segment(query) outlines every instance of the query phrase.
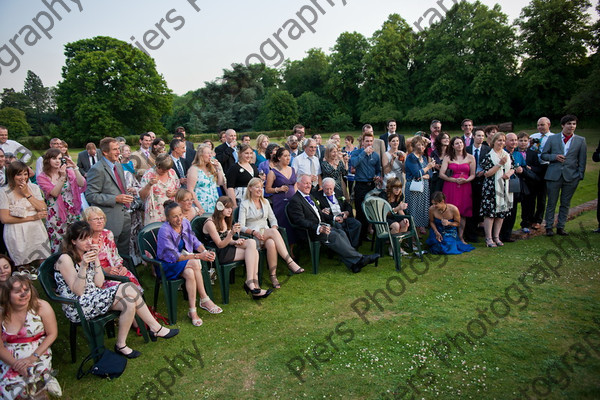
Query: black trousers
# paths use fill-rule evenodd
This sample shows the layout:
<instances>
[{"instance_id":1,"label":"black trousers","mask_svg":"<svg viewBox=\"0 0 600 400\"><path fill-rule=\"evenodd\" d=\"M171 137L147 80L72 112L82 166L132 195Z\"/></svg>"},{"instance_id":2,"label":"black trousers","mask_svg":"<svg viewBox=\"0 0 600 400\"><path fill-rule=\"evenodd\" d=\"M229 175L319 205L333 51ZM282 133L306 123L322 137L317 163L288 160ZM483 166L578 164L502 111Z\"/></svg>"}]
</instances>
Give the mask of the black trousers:
<instances>
[{"instance_id":1,"label":"black trousers","mask_svg":"<svg viewBox=\"0 0 600 400\"><path fill-rule=\"evenodd\" d=\"M536 186L535 191L534 209L535 209L532 223L540 223L544 220L545 216L545 212L547 197L547 187L544 179L545 173L547 169L547 165L542 165L542 170L539 176L541 179L538 186Z\"/></svg>"},{"instance_id":2,"label":"black trousers","mask_svg":"<svg viewBox=\"0 0 600 400\"><path fill-rule=\"evenodd\" d=\"M361 241L365 239L367 234L368 223L365 215L362 209L362 204L368 192L375 188L375 183L371 181L372 182L362 182L356 181L354 189L355 196L355 200L356 218L361 224L360 237Z\"/></svg>"},{"instance_id":3,"label":"black trousers","mask_svg":"<svg viewBox=\"0 0 600 400\"><path fill-rule=\"evenodd\" d=\"M502 226L500 232L499 237L501 241L507 241L510 239L515 222L516 218L518 203L516 199L515 201L509 215L505 218L504 218Z\"/></svg>"},{"instance_id":4,"label":"black trousers","mask_svg":"<svg viewBox=\"0 0 600 400\"><path fill-rule=\"evenodd\" d=\"M472 217L467 217L464 235L465 239L472 241L477 239L477 228L482 219L480 217L481 196L483 183L483 178L477 178L472 181Z\"/></svg>"}]
</instances>

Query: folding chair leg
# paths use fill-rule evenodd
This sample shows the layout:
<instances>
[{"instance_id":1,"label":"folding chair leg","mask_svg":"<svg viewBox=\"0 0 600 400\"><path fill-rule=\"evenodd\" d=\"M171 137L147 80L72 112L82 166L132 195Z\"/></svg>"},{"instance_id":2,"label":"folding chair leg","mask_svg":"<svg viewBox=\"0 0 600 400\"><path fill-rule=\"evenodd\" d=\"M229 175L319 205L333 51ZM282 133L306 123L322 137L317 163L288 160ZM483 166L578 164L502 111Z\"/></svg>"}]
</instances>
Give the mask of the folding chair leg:
<instances>
[{"instance_id":1,"label":"folding chair leg","mask_svg":"<svg viewBox=\"0 0 600 400\"><path fill-rule=\"evenodd\" d=\"M203 263L202 268L202 274L204 285L205 290L210 298L213 299L213 293L212 286L210 278L210 273L209 273L207 264Z\"/></svg>"},{"instance_id":2,"label":"folding chair leg","mask_svg":"<svg viewBox=\"0 0 600 400\"><path fill-rule=\"evenodd\" d=\"M165 285L164 289L165 297L165 301L167 305L168 311L169 324L172 325L176 323L177 319L177 291L174 287L169 287L169 285Z\"/></svg>"}]
</instances>

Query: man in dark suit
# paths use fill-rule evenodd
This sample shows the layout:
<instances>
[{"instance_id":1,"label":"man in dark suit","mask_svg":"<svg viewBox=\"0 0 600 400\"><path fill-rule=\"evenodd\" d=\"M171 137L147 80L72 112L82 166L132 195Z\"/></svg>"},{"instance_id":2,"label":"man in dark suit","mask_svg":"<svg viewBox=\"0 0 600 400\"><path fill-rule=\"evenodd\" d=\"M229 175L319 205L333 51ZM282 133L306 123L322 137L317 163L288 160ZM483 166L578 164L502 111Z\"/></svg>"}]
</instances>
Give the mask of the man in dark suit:
<instances>
[{"instance_id":1,"label":"man in dark suit","mask_svg":"<svg viewBox=\"0 0 600 400\"><path fill-rule=\"evenodd\" d=\"M586 154L587 148L585 138L574 134L578 120L575 115L566 115L561 120L562 132L548 138L540 156L541 160L550 162L545 176L548 201L546 211L546 236L553 236L554 215L560 192L560 203L557 227L557 233L562 236L569 235L564 229L567 218L571 200L580 180L583 180L586 166Z\"/></svg>"},{"instance_id":2,"label":"man in dark suit","mask_svg":"<svg viewBox=\"0 0 600 400\"><path fill-rule=\"evenodd\" d=\"M174 139L179 139L185 141L185 146L184 157L188 165L188 169L192 165L196 155L196 151L192 142L188 141L186 138L186 133L185 128L180 126L180 127L176 128L176 132L174 135Z\"/></svg>"},{"instance_id":3,"label":"man in dark suit","mask_svg":"<svg viewBox=\"0 0 600 400\"><path fill-rule=\"evenodd\" d=\"M328 177L322 180L322 190L318 191L315 197L318 200L320 209L325 213L333 215L333 225L335 228L342 229L346 234L353 248L358 248L360 241L361 223L353 217L353 210L351 204L343 196L341 191L335 188L335 179Z\"/></svg>"},{"instance_id":4,"label":"man in dark suit","mask_svg":"<svg viewBox=\"0 0 600 400\"><path fill-rule=\"evenodd\" d=\"M89 169L87 177L87 189L85 193L86 199L91 206L96 206L102 209L106 216L106 228L113 232L119 253L123 255L129 254L129 243L131 231L131 215L128 211L134 197L128 194L123 168L118 159L120 152L118 143L115 138L107 137L100 141L100 147L103 157Z\"/></svg>"},{"instance_id":5,"label":"man in dark suit","mask_svg":"<svg viewBox=\"0 0 600 400\"><path fill-rule=\"evenodd\" d=\"M224 173L227 173L230 167L235 164L238 160L237 149L237 135L236 131L232 129L228 129L225 134L225 138L226 142L216 147L215 150L216 159L220 162Z\"/></svg>"},{"instance_id":6,"label":"man in dark suit","mask_svg":"<svg viewBox=\"0 0 600 400\"><path fill-rule=\"evenodd\" d=\"M484 173L481 167L481 162L491 149L485 142L485 134L483 130L477 130L474 135L474 139L470 146L466 146L467 153L472 154L476 161L476 176L472 183L473 216L467 218L464 235L465 240L472 242L477 242L477 229L478 225L481 221L480 214L481 196L484 177Z\"/></svg>"},{"instance_id":7,"label":"man in dark suit","mask_svg":"<svg viewBox=\"0 0 600 400\"><path fill-rule=\"evenodd\" d=\"M82 175L86 177L87 173L91 167L97 162L98 162L97 149L95 144L90 142L86 145L86 149L78 154L77 161L77 165L79 168Z\"/></svg>"},{"instance_id":8,"label":"man in dark suit","mask_svg":"<svg viewBox=\"0 0 600 400\"><path fill-rule=\"evenodd\" d=\"M546 184L539 179L539 174L542 168L539 161L539 152L529 149L529 135L525 132L521 132L517 135L518 141L518 148L514 151L513 156L516 166L522 167L522 172L516 172L517 177L520 179L521 193L521 204L522 208L521 215L521 226L524 233L528 233L535 222L535 208L536 194L541 188L541 183Z\"/></svg>"},{"instance_id":9,"label":"man in dark suit","mask_svg":"<svg viewBox=\"0 0 600 400\"><path fill-rule=\"evenodd\" d=\"M298 179L298 191L293 195L288 204L288 213L292 223L307 229L312 240L318 240L324 245L330 248L340 256L343 263L354 273L360 272L363 267L374 262L379 258L379 254L364 256L352 247L344 231L334 227L319 225L322 222L332 225L333 221L333 215L322 212L316 205L315 200L310 194L312 187L312 181L310 175L301 175Z\"/></svg>"},{"instance_id":10,"label":"man in dark suit","mask_svg":"<svg viewBox=\"0 0 600 400\"><path fill-rule=\"evenodd\" d=\"M390 119L387 123L387 127L388 131L381 135L379 139L383 140L384 144L384 152L389 151L389 145L388 140L390 135L396 133L397 123L394 119ZM399 141L399 150L405 152L406 152L406 144L404 135L398 133Z\"/></svg>"},{"instance_id":11,"label":"man in dark suit","mask_svg":"<svg viewBox=\"0 0 600 400\"><path fill-rule=\"evenodd\" d=\"M600 162L600 141L599 144L592 156L592 160L595 162ZM600 233L600 200L597 204L597 216L598 228L593 231L595 233ZM600 199L600 175L599 173L598 180L598 199Z\"/></svg>"},{"instance_id":12,"label":"man in dark suit","mask_svg":"<svg viewBox=\"0 0 600 400\"><path fill-rule=\"evenodd\" d=\"M317 148L316 155L319 161L323 161L325 151L325 147L326 146L322 145L322 136L319 134L315 134L311 137L316 141L317 145Z\"/></svg>"},{"instance_id":13,"label":"man in dark suit","mask_svg":"<svg viewBox=\"0 0 600 400\"><path fill-rule=\"evenodd\" d=\"M173 169L176 173L180 181L180 186L185 189L187 188L187 171L189 168L187 161L183 156L186 151L185 142L179 139L173 139L170 144L170 154L173 161Z\"/></svg>"},{"instance_id":14,"label":"man in dark suit","mask_svg":"<svg viewBox=\"0 0 600 400\"><path fill-rule=\"evenodd\" d=\"M474 139L473 132L473 121L470 119L464 119L461 123L461 128L463 131L463 140L465 144L465 146L469 146L473 143Z\"/></svg>"}]
</instances>

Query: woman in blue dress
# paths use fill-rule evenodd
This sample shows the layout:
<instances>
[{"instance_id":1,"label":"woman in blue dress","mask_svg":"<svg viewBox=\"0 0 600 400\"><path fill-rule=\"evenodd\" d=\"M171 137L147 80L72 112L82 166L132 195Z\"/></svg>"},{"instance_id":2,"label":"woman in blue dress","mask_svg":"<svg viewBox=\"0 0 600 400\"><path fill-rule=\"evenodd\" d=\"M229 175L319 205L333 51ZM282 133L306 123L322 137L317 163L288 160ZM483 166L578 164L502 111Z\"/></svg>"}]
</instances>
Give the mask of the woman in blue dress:
<instances>
[{"instance_id":1,"label":"woman in blue dress","mask_svg":"<svg viewBox=\"0 0 600 400\"><path fill-rule=\"evenodd\" d=\"M171 280L180 278L184 279L188 295L189 307L188 315L194 326L201 326L203 322L198 316L196 308L196 291L200 296L199 307L213 314L220 314L223 310L215 304L206 293L202 276L202 268L200 260L211 262L215 260L215 253L206 250L204 246L196 237L193 232L189 221L183 217L183 213L181 207L173 201L169 200L164 203L166 220L159 230L157 241L157 258L161 261L167 279Z\"/></svg>"},{"instance_id":2,"label":"woman in blue dress","mask_svg":"<svg viewBox=\"0 0 600 400\"><path fill-rule=\"evenodd\" d=\"M459 240L457 227L459 226L461 217L458 208L451 204L446 203L446 196L441 192L435 192L432 197L432 205L429 210L430 234L426 241L432 254L461 254L465 252L470 252L474 247Z\"/></svg>"}]
</instances>

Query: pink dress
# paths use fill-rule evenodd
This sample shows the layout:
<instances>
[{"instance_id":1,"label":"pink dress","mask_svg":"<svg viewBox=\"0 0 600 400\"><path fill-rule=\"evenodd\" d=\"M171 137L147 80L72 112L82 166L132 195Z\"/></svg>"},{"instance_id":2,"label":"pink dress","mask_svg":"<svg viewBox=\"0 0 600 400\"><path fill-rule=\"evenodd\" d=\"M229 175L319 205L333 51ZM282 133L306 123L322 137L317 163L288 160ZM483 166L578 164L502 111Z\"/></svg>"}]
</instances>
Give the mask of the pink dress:
<instances>
[{"instance_id":1,"label":"pink dress","mask_svg":"<svg viewBox=\"0 0 600 400\"><path fill-rule=\"evenodd\" d=\"M446 203L455 205L459 210L461 217L472 217L472 193L471 182L460 184L454 182L444 181L443 189L442 191L446 197ZM450 162L447 169L452 170L451 178L461 178L468 179L470 175L470 167L469 163L458 164Z\"/></svg>"},{"instance_id":2,"label":"pink dress","mask_svg":"<svg viewBox=\"0 0 600 400\"><path fill-rule=\"evenodd\" d=\"M167 197L166 193L169 191L175 191L180 188L180 182L174 170L170 169L168 172L168 178L166 182L162 182L159 177L154 168L150 168L143 176L140 183L141 187L145 187L152 178L157 178L158 182L152 186L148 196L145 202L145 207L144 226L154 222L163 222L167 219L164 214L164 209L163 205L165 201L171 199L171 200L175 199Z\"/></svg>"},{"instance_id":3,"label":"pink dress","mask_svg":"<svg viewBox=\"0 0 600 400\"><path fill-rule=\"evenodd\" d=\"M113 233L109 229L105 229L100 233L99 240L99 250L98 257L102 268L105 269L112 267L123 267L123 260L118 253ZM124 276L128 277L132 283L134 283L142 293L143 290L139 282L133 273L128 270ZM109 280L105 280L102 289L118 285L122 282Z\"/></svg>"}]
</instances>

